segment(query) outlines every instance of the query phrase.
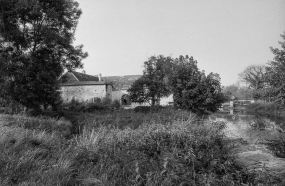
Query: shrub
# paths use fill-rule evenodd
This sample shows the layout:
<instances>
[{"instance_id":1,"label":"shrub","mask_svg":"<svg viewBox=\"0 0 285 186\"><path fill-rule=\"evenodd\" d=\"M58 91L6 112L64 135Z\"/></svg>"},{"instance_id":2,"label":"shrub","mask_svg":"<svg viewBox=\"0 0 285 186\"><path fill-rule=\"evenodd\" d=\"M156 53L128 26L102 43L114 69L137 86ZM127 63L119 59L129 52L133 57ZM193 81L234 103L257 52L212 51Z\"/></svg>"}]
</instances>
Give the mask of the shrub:
<instances>
[{"instance_id":1,"label":"shrub","mask_svg":"<svg viewBox=\"0 0 285 186\"><path fill-rule=\"evenodd\" d=\"M248 113L254 113L263 115L266 114L267 116L274 115L278 115L282 108L279 104L271 102L269 103L260 103L256 102L258 103L253 103L246 106L246 109Z\"/></svg>"},{"instance_id":2,"label":"shrub","mask_svg":"<svg viewBox=\"0 0 285 186\"><path fill-rule=\"evenodd\" d=\"M97 98L94 98L94 102L81 102L73 98L69 103L66 103L62 104L62 110L66 110L78 112L92 112L96 110L104 110L104 107L101 102L101 99Z\"/></svg>"},{"instance_id":3,"label":"shrub","mask_svg":"<svg viewBox=\"0 0 285 186\"><path fill-rule=\"evenodd\" d=\"M89 105L88 103L84 109L81 109L82 111L87 112L93 112L97 110L97 111L104 110L107 108L103 106L95 103L89 103Z\"/></svg>"},{"instance_id":4,"label":"shrub","mask_svg":"<svg viewBox=\"0 0 285 186\"><path fill-rule=\"evenodd\" d=\"M114 100L112 103L113 108L118 109L121 107L120 101L118 100Z\"/></svg>"},{"instance_id":5,"label":"shrub","mask_svg":"<svg viewBox=\"0 0 285 186\"><path fill-rule=\"evenodd\" d=\"M108 96L107 96L103 98L102 101L102 105L105 106L111 106L112 102L112 99Z\"/></svg>"},{"instance_id":6,"label":"shrub","mask_svg":"<svg viewBox=\"0 0 285 186\"><path fill-rule=\"evenodd\" d=\"M146 114L147 113L151 112L153 113L158 112L165 108L167 108L159 105L154 105L156 106L138 106L134 108L134 111L137 112L141 112Z\"/></svg>"},{"instance_id":7,"label":"shrub","mask_svg":"<svg viewBox=\"0 0 285 186\"><path fill-rule=\"evenodd\" d=\"M7 103L6 101L6 103L4 113L9 114L19 114L23 112L24 111L24 107L19 103L15 101L11 101Z\"/></svg>"},{"instance_id":8,"label":"shrub","mask_svg":"<svg viewBox=\"0 0 285 186\"><path fill-rule=\"evenodd\" d=\"M145 113L145 114L150 112L151 108L151 106L138 106L134 108L135 113L136 112L140 112Z\"/></svg>"}]
</instances>

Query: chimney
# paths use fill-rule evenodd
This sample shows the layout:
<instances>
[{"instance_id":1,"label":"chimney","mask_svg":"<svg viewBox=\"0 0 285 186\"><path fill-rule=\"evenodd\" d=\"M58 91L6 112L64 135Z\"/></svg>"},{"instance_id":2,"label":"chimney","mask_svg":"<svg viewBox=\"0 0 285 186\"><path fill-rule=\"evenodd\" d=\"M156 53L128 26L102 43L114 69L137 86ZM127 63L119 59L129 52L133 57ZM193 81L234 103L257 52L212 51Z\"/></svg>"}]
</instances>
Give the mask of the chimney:
<instances>
[{"instance_id":1,"label":"chimney","mask_svg":"<svg viewBox=\"0 0 285 186\"><path fill-rule=\"evenodd\" d=\"M100 72L98 75L99 81L102 81L102 76Z\"/></svg>"}]
</instances>

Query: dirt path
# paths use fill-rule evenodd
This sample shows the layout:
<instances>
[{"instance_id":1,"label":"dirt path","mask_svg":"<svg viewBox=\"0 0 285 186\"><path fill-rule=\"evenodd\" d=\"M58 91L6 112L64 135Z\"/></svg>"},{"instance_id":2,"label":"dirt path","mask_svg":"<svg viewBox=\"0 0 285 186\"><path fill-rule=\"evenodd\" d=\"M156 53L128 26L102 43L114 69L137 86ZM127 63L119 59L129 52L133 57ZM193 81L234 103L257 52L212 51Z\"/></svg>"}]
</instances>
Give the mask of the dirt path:
<instances>
[{"instance_id":1,"label":"dirt path","mask_svg":"<svg viewBox=\"0 0 285 186\"><path fill-rule=\"evenodd\" d=\"M265 142L272 140L278 140L285 139L285 133L278 131L278 127L272 122L266 121L265 129L261 130L257 128L253 128L252 126L254 119L252 122L244 121L237 119L236 121L228 122L227 123L225 131L226 136L231 140L232 151L237 157L238 162L246 168L251 172L269 172L274 174L279 175L285 174L285 159L276 157L268 148Z\"/></svg>"}]
</instances>

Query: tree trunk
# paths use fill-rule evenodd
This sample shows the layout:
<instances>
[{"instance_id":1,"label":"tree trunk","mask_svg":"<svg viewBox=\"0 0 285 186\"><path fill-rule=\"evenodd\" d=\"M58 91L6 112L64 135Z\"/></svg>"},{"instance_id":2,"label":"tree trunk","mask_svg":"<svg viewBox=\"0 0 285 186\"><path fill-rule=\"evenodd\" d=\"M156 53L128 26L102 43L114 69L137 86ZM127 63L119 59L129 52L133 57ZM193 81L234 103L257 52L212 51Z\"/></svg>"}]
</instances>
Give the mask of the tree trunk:
<instances>
[{"instance_id":1,"label":"tree trunk","mask_svg":"<svg viewBox=\"0 0 285 186\"><path fill-rule=\"evenodd\" d=\"M155 98L153 96L151 99L151 107L155 106Z\"/></svg>"}]
</instances>

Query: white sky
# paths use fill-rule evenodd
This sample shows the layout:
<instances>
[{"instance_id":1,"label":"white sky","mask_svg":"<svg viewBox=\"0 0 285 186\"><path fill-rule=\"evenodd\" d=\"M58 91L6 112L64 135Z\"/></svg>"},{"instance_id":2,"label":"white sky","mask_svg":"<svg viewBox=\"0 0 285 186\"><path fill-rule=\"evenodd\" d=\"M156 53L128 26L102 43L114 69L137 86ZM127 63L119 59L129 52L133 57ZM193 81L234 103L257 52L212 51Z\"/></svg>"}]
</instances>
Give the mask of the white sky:
<instances>
[{"instance_id":1,"label":"white sky","mask_svg":"<svg viewBox=\"0 0 285 186\"><path fill-rule=\"evenodd\" d=\"M207 73L214 72L220 74L223 85L235 84L238 80L238 74L250 64L265 64L274 57L270 50L269 46L279 47L280 36L285 30L285 0L77 0L83 12L76 33L76 44L84 44L84 51L89 52L89 57L84 60L84 69L87 74L95 75L100 73L104 76L125 75L133 75L142 74L143 68L143 62L153 55L170 55L175 58L181 55L193 56L198 62L198 67Z\"/></svg>"}]
</instances>

